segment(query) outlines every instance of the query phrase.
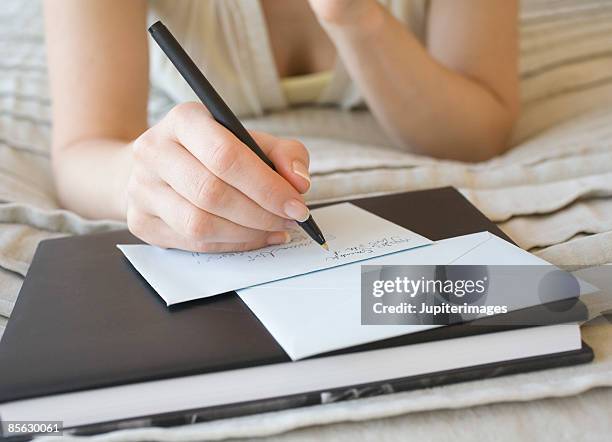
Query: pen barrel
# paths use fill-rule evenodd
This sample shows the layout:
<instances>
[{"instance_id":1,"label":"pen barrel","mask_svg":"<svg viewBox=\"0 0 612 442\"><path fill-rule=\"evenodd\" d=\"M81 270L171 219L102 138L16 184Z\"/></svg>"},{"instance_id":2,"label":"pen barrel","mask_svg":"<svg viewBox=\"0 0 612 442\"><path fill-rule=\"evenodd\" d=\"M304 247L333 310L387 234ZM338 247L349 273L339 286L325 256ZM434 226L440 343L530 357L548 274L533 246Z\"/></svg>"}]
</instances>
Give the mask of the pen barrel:
<instances>
[{"instance_id":1,"label":"pen barrel","mask_svg":"<svg viewBox=\"0 0 612 442\"><path fill-rule=\"evenodd\" d=\"M149 28L150 34L198 97L211 113L214 119L235 135L240 141L246 145L263 161L270 167L275 170L274 164L265 154L239 120L216 91L200 70L164 24L158 21Z\"/></svg>"},{"instance_id":2,"label":"pen barrel","mask_svg":"<svg viewBox=\"0 0 612 442\"><path fill-rule=\"evenodd\" d=\"M321 245L326 242L324 237L321 231L311 215L306 221L302 222L298 222L298 225L314 240Z\"/></svg>"}]
</instances>

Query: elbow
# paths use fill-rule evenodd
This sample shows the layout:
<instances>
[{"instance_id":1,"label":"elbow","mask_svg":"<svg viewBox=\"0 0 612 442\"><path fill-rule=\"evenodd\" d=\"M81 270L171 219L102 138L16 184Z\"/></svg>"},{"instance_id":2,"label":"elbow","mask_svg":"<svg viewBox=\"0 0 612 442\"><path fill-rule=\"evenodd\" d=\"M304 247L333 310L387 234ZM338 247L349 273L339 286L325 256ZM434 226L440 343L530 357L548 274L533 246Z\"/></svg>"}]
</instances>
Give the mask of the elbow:
<instances>
[{"instance_id":1,"label":"elbow","mask_svg":"<svg viewBox=\"0 0 612 442\"><path fill-rule=\"evenodd\" d=\"M455 147L455 158L448 158L471 163L477 163L487 161L504 154L510 149L513 130L519 114L514 115L508 114L503 120L498 123L482 129L482 131L475 133L473 137L468 137L464 143Z\"/></svg>"},{"instance_id":2,"label":"elbow","mask_svg":"<svg viewBox=\"0 0 612 442\"><path fill-rule=\"evenodd\" d=\"M470 146L469 144L464 146L462 150L465 157L463 161L474 163L487 161L503 154L510 149L513 131L520 115L520 101L517 96L513 99L505 102L499 101L499 106L495 112L482 113L481 124L474 127L474 143Z\"/></svg>"},{"instance_id":3,"label":"elbow","mask_svg":"<svg viewBox=\"0 0 612 442\"><path fill-rule=\"evenodd\" d=\"M481 141L470 149L466 147L468 153L466 161L473 163L487 161L503 154L511 148L512 135L517 121L520 115L520 104L517 102L504 107L497 117L493 118L483 130L483 136ZM470 158L469 151L474 153L473 158Z\"/></svg>"},{"instance_id":4,"label":"elbow","mask_svg":"<svg viewBox=\"0 0 612 442\"><path fill-rule=\"evenodd\" d=\"M487 115L481 114L470 122L462 121L447 125L446 129L442 130L432 125L428 133L418 139L413 134L396 132L391 134L397 147L403 150L444 160L451 160L469 163L485 162L503 154L510 148L513 130L520 114L520 107L517 103Z\"/></svg>"}]
</instances>

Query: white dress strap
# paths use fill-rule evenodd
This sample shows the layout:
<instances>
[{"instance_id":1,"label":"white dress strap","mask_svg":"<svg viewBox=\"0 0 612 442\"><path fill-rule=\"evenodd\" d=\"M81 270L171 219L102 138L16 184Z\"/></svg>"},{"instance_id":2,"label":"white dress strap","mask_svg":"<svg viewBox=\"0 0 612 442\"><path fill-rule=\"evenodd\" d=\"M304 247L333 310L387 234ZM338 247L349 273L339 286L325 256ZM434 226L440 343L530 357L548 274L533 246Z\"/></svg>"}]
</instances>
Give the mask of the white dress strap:
<instances>
[{"instance_id":1,"label":"white dress strap","mask_svg":"<svg viewBox=\"0 0 612 442\"><path fill-rule=\"evenodd\" d=\"M230 55L242 81L246 97L251 101L250 106L256 115L262 114L264 110L269 110L285 108L287 104L281 89L267 30L265 19L259 0L221 0L225 4L220 10L222 16L227 17L227 20L222 21Z\"/></svg>"}]
</instances>

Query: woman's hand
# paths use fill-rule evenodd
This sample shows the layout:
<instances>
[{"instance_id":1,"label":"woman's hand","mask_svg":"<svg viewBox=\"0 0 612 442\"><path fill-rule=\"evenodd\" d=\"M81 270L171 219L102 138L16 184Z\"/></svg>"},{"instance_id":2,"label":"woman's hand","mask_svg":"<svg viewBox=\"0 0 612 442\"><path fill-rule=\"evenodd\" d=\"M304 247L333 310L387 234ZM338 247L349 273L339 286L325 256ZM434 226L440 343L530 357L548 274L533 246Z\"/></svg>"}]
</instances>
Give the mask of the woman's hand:
<instances>
[{"instance_id":1,"label":"woman's hand","mask_svg":"<svg viewBox=\"0 0 612 442\"><path fill-rule=\"evenodd\" d=\"M325 25L334 25L355 24L360 22L367 17L369 13L373 8L378 6L376 0L309 0L310 6L321 23Z\"/></svg>"},{"instance_id":2,"label":"woman's hand","mask_svg":"<svg viewBox=\"0 0 612 442\"><path fill-rule=\"evenodd\" d=\"M300 142L280 139L263 133L252 133L253 137L275 165L278 173L272 170L230 132L215 121L200 103L185 103L177 106L159 123L142 134L133 144L134 161L128 186L127 203L127 220L130 231L146 242L163 247L203 252L238 251L258 248L268 245L289 242L288 230L296 227L295 220L304 221L310 215L301 195L311 186L308 173L309 159L308 152Z\"/></svg>"}]
</instances>

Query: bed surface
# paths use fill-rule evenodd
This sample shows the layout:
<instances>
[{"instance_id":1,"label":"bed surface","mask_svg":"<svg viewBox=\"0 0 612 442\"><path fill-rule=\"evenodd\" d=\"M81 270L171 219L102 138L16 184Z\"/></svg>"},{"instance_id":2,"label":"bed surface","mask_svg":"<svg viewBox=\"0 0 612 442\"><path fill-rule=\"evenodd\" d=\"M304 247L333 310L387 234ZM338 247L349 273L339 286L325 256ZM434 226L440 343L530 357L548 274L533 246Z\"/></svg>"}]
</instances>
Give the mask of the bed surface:
<instances>
[{"instance_id":1,"label":"bed surface","mask_svg":"<svg viewBox=\"0 0 612 442\"><path fill-rule=\"evenodd\" d=\"M311 151L313 186L307 197L314 202L453 185L522 247L558 265L580 266L612 263L612 54L612 3L600 1L524 0L521 27L523 115L515 131L514 148L501 157L477 165L435 160L395 150L367 111L347 113L331 109L299 109L245 121L248 127L302 140ZM155 438L182 440L273 435L301 427L308 427L272 439L293 440L329 439L350 440L424 438L431 440L467 440L486 435L488 440L511 440L511 435L522 438L556 439L558 435L577 440L590 431L595 441L610 435L612 406L612 350L612 325L601 317L583 327L584 339L595 349L596 359L592 364L355 401L161 431ZM39 240L125 227L119 222L86 220L59 207L50 170L49 147L51 123L40 6L38 1L3 0L0 10L0 182L0 335L5 326ZM174 104L153 86L150 103L150 120L157 120Z\"/></svg>"}]
</instances>

